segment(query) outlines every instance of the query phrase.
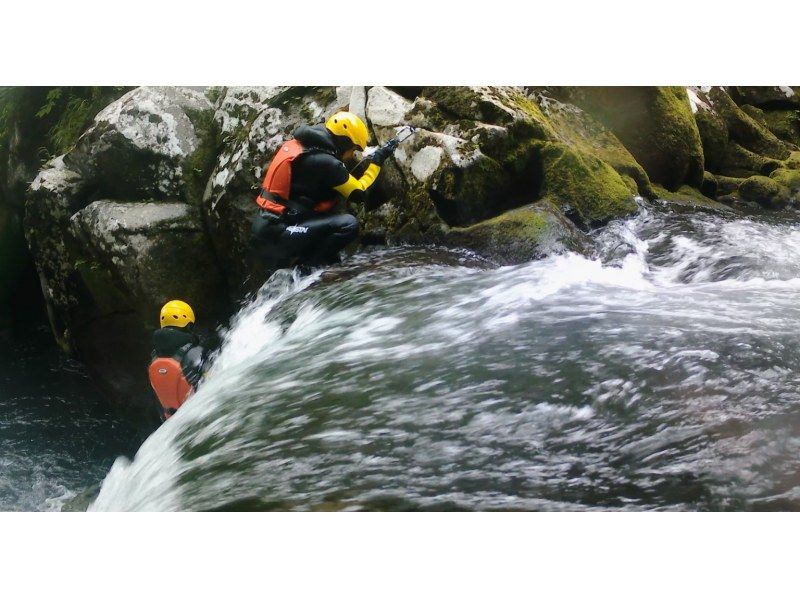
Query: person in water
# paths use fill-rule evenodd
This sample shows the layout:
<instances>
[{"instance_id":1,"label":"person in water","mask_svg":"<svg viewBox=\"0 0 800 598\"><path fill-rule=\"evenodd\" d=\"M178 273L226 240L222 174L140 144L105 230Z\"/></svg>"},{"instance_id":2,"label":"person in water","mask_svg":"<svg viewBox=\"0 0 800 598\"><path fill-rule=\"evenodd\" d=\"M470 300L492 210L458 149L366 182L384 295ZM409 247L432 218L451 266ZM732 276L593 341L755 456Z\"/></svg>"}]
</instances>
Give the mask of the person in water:
<instances>
[{"instance_id":1,"label":"person in water","mask_svg":"<svg viewBox=\"0 0 800 598\"><path fill-rule=\"evenodd\" d=\"M152 361L148 370L151 385L157 396L163 410L164 419L169 419L196 389L203 375L207 354L198 336L194 331L195 314L188 304L180 300L171 300L162 307L160 314L160 328L153 333Z\"/></svg>"},{"instance_id":2,"label":"person in water","mask_svg":"<svg viewBox=\"0 0 800 598\"><path fill-rule=\"evenodd\" d=\"M293 138L280 147L269 165L256 201L260 209L252 221L253 240L259 259L270 269L292 266L297 263L313 266L335 263L341 250L359 235L358 219L347 213L333 213L341 199L360 201L374 183L385 160L395 149L389 145L381 147L365 160L366 168L358 179L348 171L345 162L352 160L356 150L364 151L369 138L367 127L356 114L342 111L333 115L323 124L311 126L302 125L294 131Z\"/></svg>"}]
</instances>

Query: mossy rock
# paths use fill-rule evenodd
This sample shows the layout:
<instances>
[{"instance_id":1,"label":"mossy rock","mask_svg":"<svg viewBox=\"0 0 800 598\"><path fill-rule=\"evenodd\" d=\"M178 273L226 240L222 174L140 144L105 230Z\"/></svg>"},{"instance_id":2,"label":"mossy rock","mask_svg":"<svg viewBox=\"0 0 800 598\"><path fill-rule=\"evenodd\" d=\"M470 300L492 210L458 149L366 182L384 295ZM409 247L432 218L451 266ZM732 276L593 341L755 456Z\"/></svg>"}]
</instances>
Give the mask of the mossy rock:
<instances>
[{"instance_id":1,"label":"mossy rock","mask_svg":"<svg viewBox=\"0 0 800 598\"><path fill-rule=\"evenodd\" d=\"M746 179L742 177L730 177L722 175L715 175L717 185L716 198L733 194L737 192L740 186Z\"/></svg>"},{"instance_id":2,"label":"mossy rock","mask_svg":"<svg viewBox=\"0 0 800 598\"><path fill-rule=\"evenodd\" d=\"M444 239L445 244L452 247L464 247L490 258L501 264L516 264L539 258L552 253L568 250L586 253L590 243L587 237L582 233L549 201L544 201L512 210L493 218L467 227L450 229Z\"/></svg>"},{"instance_id":3,"label":"mossy rock","mask_svg":"<svg viewBox=\"0 0 800 598\"><path fill-rule=\"evenodd\" d=\"M657 198L661 200L672 204L699 209L715 211L730 211L729 207L705 196L701 192L694 188L687 185L682 185L676 192L671 192L660 186L655 186L655 190L657 194Z\"/></svg>"},{"instance_id":4,"label":"mossy rock","mask_svg":"<svg viewBox=\"0 0 800 598\"><path fill-rule=\"evenodd\" d=\"M508 172L497 162L491 158L479 153L468 166L460 167L453 165L443 168L427 182L427 189L442 219L450 225L464 226L495 215L504 210L514 206L511 196L511 181Z\"/></svg>"},{"instance_id":5,"label":"mossy rock","mask_svg":"<svg viewBox=\"0 0 800 598\"><path fill-rule=\"evenodd\" d=\"M730 135L730 139L737 142L750 151L768 158L782 160L789 156L789 149L767 128L766 122L760 123L759 119L763 113L756 108L750 107L749 111L757 117L754 118L744 110L737 105L723 89L715 87L709 91L708 97L713 103L714 111L718 113L724 120Z\"/></svg>"},{"instance_id":6,"label":"mossy rock","mask_svg":"<svg viewBox=\"0 0 800 598\"><path fill-rule=\"evenodd\" d=\"M747 104L740 106L740 109L761 126L768 129L767 124L765 118L763 110L754 106Z\"/></svg>"},{"instance_id":7,"label":"mossy rock","mask_svg":"<svg viewBox=\"0 0 800 598\"><path fill-rule=\"evenodd\" d=\"M800 147L800 110L771 110L763 112L766 125L773 134L778 138Z\"/></svg>"},{"instance_id":8,"label":"mossy rock","mask_svg":"<svg viewBox=\"0 0 800 598\"><path fill-rule=\"evenodd\" d=\"M752 87L737 86L729 88L732 98L739 104L750 104L762 108L767 108L800 107L800 87L758 86Z\"/></svg>"},{"instance_id":9,"label":"mossy rock","mask_svg":"<svg viewBox=\"0 0 800 598\"><path fill-rule=\"evenodd\" d=\"M730 142L726 148L718 173L728 176L746 178L755 175L767 176L773 171L781 167L782 165L781 161L768 158L750 151L735 142Z\"/></svg>"},{"instance_id":10,"label":"mossy rock","mask_svg":"<svg viewBox=\"0 0 800 598\"><path fill-rule=\"evenodd\" d=\"M761 176L752 176L744 181L740 186L738 192L740 197L747 201L753 201L766 208L775 209L781 209L787 205L789 198L789 192L787 188L769 177Z\"/></svg>"},{"instance_id":11,"label":"mossy rock","mask_svg":"<svg viewBox=\"0 0 800 598\"><path fill-rule=\"evenodd\" d=\"M800 169L800 151L793 151L790 155L784 162L784 167L792 169Z\"/></svg>"},{"instance_id":12,"label":"mossy rock","mask_svg":"<svg viewBox=\"0 0 800 598\"><path fill-rule=\"evenodd\" d=\"M637 205L628 186L618 173L609 165L595 156L575 150L563 144L546 142L539 147L539 157L541 162L542 176L541 196L550 198L565 211L574 212L584 225L604 223L613 218L629 215L637 211Z\"/></svg>"},{"instance_id":13,"label":"mossy rock","mask_svg":"<svg viewBox=\"0 0 800 598\"><path fill-rule=\"evenodd\" d=\"M725 150L729 142L729 132L724 120L720 115L710 109L699 108L694 116L702 142L705 168L711 171L718 172L724 161Z\"/></svg>"},{"instance_id":14,"label":"mossy rock","mask_svg":"<svg viewBox=\"0 0 800 598\"><path fill-rule=\"evenodd\" d=\"M652 182L660 184L675 191L683 182L697 187L701 184L704 170L703 151L699 131L692 114L685 87L581 87L577 88L560 88L567 100L575 104L590 114L611 130L644 169Z\"/></svg>"},{"instance_id":15,"label":"mossy rock","mask_svg":"<svg viewBox=\"0 0 800 598\"><path fill-rule=\"evenodd\" d=\"M718 192L718 188L719 184L716 176L709 172L704 172L703 182L701 188L701 192L704 196L712 199L716 198Z\"/></svg>"},{"instance_id":16,"label":"mossy rock","mask_svg":"<svg viewBox=\"0 0 800 598\"><path fill-rule=\"evenodd\" d=\"M565 104L540 92L537 98L543 112L552 125L557 139L575 149L587 154L593 154L608 164L618 172L634 194L640 194L647 197L652 197L654 193L647 173L628 150L612 132L590 114L571 104Z\"/></svg>"},{"instance_id":17,"label":"mossy rock","mask_svg":"<svg viewBox=\"0 0 800 598\"><path fill-rule=\"evenodd\" d=\"M511 120L507 112L498 107L495 103L487 100L482 93L472 87L458 86L433 86L422 88L422 95L435 103L445 111L458 118L486 122L496 122L504 124L508 124Z\"/></svg>"},{"instance_id":18,"label":"mossy rock","mask_svg":"<svg viewBox=\"0 0 800 598\"><path fill-rule=\"evenodd\" d=\"M800 170L782 168L774 171L770 174L770 178L779 184L784 186L794 193L800 191Z\"/></svg>"}]
</instances>

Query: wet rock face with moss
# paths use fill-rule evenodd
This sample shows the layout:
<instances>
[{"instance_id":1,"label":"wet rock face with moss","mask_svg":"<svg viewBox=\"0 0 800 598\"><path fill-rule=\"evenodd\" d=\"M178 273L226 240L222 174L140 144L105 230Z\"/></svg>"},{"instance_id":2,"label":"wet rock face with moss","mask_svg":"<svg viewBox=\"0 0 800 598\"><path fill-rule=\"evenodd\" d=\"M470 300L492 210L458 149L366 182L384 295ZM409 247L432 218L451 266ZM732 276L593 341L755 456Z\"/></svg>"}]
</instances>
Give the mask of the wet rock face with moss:
<instances>
[{"instance_id":1,"label":"wet rock face with moss","mask_svg":"<svg viewBox=\"0 0 800 598\"><path fill-rule=\"evenodd\" d=\"M703 143L707 169L717 182L714 192L728 201L740 199L755 202L772 209L787 206L786 197L793 194L792 188L798 168L793 158L797 149L794 140L800 141L800 127L795 131L795 124L800 125L800 110L790 108L796 97L792 88L755 88L693 87L687 89ZM769 183L757 184L768 176L782 188L777 192ZM742 184L746 180L751 181L746 185ZM760 199L758 193L764 194Z\"/></svg>"},{"instance_id":2,"label":"wet rock face with moss","mask_svg":"<svg viewBox=\"0 0 800 598\"><path fill-rule=\"evenodd\" d=\"M753 176L743 181L739 188L739 194L742 199L755 202L763 207L773 209L779 209L785 207L789 199L789 194L785 187L784 187L774 180L770 178L762 176Z\"/></svg>"},{"instance_id":3,"label":"wet rock face with moss","mask_svg":"<svg viewBox=\"0 0 800 598\"><path fill-rule=\"evenodd\" d=\"M188 200L186 163L199 147L201 142L198 126L204 114L211 113L212 105L202 93L187 88L169 87L134 89L96 115L94 125L82 135L75 148L64 156L66 166L86 179L103 195L110 197L150 197L156 199L170 198Z\"/></svg>"},{"instance_id":4,"label":"wet rock face with moss","mask_svg":"<svg viewBox=\"0 0 800 598\"><path fill-rule=\"evenodd\" d=\"M587 87L583 88L560 88L556 91L560 97L578 106L598 120L612 131L647 173L652 182L658 183L671 190L677 189L683 182L696 187L701 184L704 170L703 152L699 133L692 114L686 91L683 87Z\"/></svg>"}]
</instances>

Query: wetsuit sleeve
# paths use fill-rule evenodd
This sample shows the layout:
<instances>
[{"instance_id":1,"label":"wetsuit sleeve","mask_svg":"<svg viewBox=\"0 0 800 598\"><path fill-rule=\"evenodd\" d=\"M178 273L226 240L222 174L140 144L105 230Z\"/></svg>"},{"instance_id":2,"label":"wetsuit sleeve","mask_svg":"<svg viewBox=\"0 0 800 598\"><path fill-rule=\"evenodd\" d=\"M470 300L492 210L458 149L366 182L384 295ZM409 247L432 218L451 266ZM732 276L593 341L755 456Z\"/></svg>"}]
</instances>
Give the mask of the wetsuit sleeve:
<instances>
[{"instance_id":1,"label":"wetsuit sleeve","mask_svg":"<svg viewBox=\"0 0 800 598\"><path fill-rule=\"evenodd\" d=\"M352 199L359 199L358 196L366 192L375 181L380 172L380 168L377 164L371 163L362 176L358 179L348 174L347 180L343 183L334 187L335 190L347 199L351 199L352 195L356 192L356 197L352 197Z\"/></svg>"},{"instance_id":2,"label":"wetsuit sleeve","mask_svg":"<svg viewBox=\"0 0 800 598\"><path fill-rule=\"evenodd\" d=\"M181 366L185 377L195 390L202 378L204 371L204 360L205 358L203 346L194 346L186 352L184 356L181 360Z\"/></svg>"}]
</instances>

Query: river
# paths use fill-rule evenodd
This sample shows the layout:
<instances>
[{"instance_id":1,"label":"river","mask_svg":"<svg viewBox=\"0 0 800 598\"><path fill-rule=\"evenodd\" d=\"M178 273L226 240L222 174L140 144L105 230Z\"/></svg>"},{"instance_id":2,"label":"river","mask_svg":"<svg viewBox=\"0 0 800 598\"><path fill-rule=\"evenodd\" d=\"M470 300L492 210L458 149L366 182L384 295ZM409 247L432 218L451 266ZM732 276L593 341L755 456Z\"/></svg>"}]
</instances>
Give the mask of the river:
<instances>
[{"instance_id":1,"label":"river","mask_svg":"<svg viewBox=\"0 0 800 598\"><path fill-rule=\"evenodd\" d=\"M339 267L304 277L285 271L277 273L235 317L209 375L194 398L144 443L134 460L117 459L92 510L386 510L770 510L800 508L800 301L800 220L794 212L750 217L670 210L650 205L630 219L613 223L594 234L598 249L592 258L569 253L515 266L495 268L465 253L405 248L384 249L358 254Z\"/></svg>"},{"instance_id":2,"label":"river","mask_svg":"<svg viewBox=\"0 0 800 598\"><path fill-rule=\"evenodd\" d=\"M40 322L26 322L23 337L11 342L4 339L0 348L0 511L58 511L86 490L99 484L116 458L121 455L133 456L141 441L141 433L112 409L100 390L92 383L80 364L61 355L46 325Z\"/></svg>"}]
</instances>

